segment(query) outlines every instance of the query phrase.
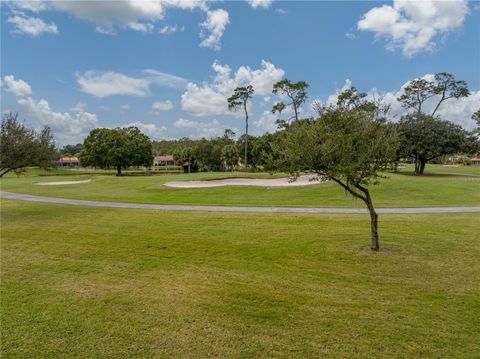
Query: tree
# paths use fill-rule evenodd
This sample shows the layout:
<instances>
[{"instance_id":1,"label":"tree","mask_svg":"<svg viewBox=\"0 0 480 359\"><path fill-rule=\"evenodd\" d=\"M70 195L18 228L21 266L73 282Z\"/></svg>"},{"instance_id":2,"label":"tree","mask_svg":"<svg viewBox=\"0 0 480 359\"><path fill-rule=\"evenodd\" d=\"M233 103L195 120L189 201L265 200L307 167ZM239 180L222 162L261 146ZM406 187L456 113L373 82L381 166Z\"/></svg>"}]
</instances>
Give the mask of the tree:
<instances>
[{"instance_id":1,"label":"tree","mask_svg":"<svg viewBox=\"0 0 480 359\"><path fill-rule=\"evenodd\" d=\"M472 119L476 122L477 126L476 132L480 137L480 109L479 109L472 115Z\"/></svg>"},{"instance_id":2,"label":"tree","mask_svg":"<svg viewBox=\"0 0 480 359\"><path fill-rule=\"evenodd\" d=\"M232 171L234 170L238 163L239 153L236 146L234 144L230 144L223 147L221 155L223 160L224 161L227 168L228 169Z\"/></svg>"},{"instance_id":3,"label":"tree","mask_svg":"<svg viewBox=\"0 0 480 359\"><path fill-rule=\"evenodd\" d=\"M59 155L64 156L79 156L79 155L83 148L83 144L79 143L80 144L72 145L66 145L60 150L59 151Z\"/></svg>"},{"instance_id":4,"label":"tree","mask_svg":"<svg viewBox=\"0 0 480 359\"><path fill-rule=\"evenodd\" d=\"M245 146L245 168L249 167L248 166L248 116L247 103L249 99L253 96L254 91L253 86L249 85L245 87L238 87L234 90L234 94L227 99L229 110L236 110L243 107L245 115L246 130L245 133L246 137Z\"/></svg>"},{"instance_id":5,"label":"tree","mask_svg":"<svg viewBox=\"0 0 480 359\"><path fill-rule=\"evenodd\" d=\"M454 124L448 121L443 121L422 113L414 113L402 117L398 124L398 129L400 137L399 158L411 158L415 164L415 172L418 176L423 174L427 162L441 156L466 151L469 146L469 133L459 125Z\"/></svg>"},{"instance_id":6,"label":"tree","mask_svg":"<svg viewBox=\"0 0 480 359\"><path fill-rule=\"evenodd\" d=\"M194 161L195 161L194 156L194 152L192 148L190 147L184 146L186 147L178 147L178 148L174 150L173 155L175 162L180 163L181 166L189 173L191 173Z\"/></svg>"},{"instance_id":7,"label":"tree","mask_svg":"<svg viewBox=\"0 0 480 359\"><path fill-rule=\"evenodd\" d=\"M316 174L322 179L331 180L341 186L344 190L355 198L360 199L365 203L369 211L371 220L371 248L374 252L379 250L378 215L375 210L368 186L377 183L382 171L391 169L395 161L395 157L398 145L398 137L394 126L386 122L385 118L377 116L376 111L366 110L371 107L365 100L360 107L350 108L340 106L330 107L325 107L318 119L307 119L294 122L285 128L280 145L277 150L280 154L280 159L275 162L276 170L289 172L296 177L302 172L308 172Z\"/></svg>"},{"instance_id":8,"label":"tree","mask_svg":"<svg viewBox=\"0 0 480 359\"><path fill-rule=\"evenodd\" d=\"M2 119L0 139L0 177L3 177L8 172L12 171L18 174L22 172L26 166L38 166L44 168L50 167L56 155L53 136L49 127L44 127L39 133L33 129L18 121L18 113L10 113L4 115Z\"/></svg>"},{"instance_id":9,"label":"tree","mask_svg":"<svg viewBox=\"0 0 480 359\"><path fill-rule=\"evenodd\" d=\"M272 92L275 94L280 93L287 96L291 101L290 103L286 104L279 102L275 104L272 108L272 113L274 114L278 112L279 114L288 106L292 106L294 113L293 119L298 120L298 111L300 107L305 101L307 97L306 89L310 86L304 81L301 81L294 83L287 79L283 79L274 84Z\"/></svg>"},{"instance_id":10,"label":"tree","mask_svg":"<svg viewBox=\"0 0 480 359\"><path fill-rule=\"evenodd\" d=\"M470 94L465 81L461 80L456 80L451 74L444 72L435 74L434 80L430 81L423 79L416 79L411 81L404 89L404 93L396 99L407 109L412 108L418 113L422 112L422 107L427 100L435 96L439 96L439 99L430 116L434 116L442 103L447 100L453 98L458 99L462 97L468 97Z\"/></svg>"},{"instance_id":11,"label":"tree","mask_svg":"<svg viewBox=\"0 0 480 359\"><path fill-rule=\"evenodd\" d=\"M100 128L92 130L84 141L83 148L80 154L80 161L83 166L91 166L103 168L108 168L113 167L117 169L117 175L121 175L122 168L126 168L132 166L151 166L153 158L150 138L145 135L136 127L129 127L127 128L116 128L114 129Z\"/></svg>"}]
</instances>

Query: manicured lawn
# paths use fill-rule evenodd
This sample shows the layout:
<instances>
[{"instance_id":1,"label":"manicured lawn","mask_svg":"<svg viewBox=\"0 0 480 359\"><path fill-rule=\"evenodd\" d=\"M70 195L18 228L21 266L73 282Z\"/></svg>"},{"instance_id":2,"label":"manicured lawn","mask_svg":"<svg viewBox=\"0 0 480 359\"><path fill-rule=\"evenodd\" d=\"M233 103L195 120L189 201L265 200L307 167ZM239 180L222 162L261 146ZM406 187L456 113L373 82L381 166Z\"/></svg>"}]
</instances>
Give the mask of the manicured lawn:
<instances>
[{"instance_id":1,"label":"manicured lawn","mask_svg":"<svg viewBox=\"0 0 480 359\"><path fill-rule=\"evenodd\" d=\"M474 358L480 356L480 250L478 214L386 215L380 217L381 244L390 251L376 254L368 253L369 222L367 216L168 212L144 210L93 208L2 200L2 285L1 306L2 328L2 357L86 357L90 358L135 357L217 357L364 358L385 357Z\"/></svg>"},{"instance_id":2,"label":"manicured lawn","mask_svg":"<svg viewBox=\"0 0 480 359\"><path fill-rule=\"evenodd\" d=\"M171 181L215 178L237 176L269 177L266 173L247 174L243 173L207 173L148 176L119 177L108 175L99 175L39 176L38 171L19 177L11 175L1 181L2 190L29 194L81 199L152 203L207 204L232 205L259 205L268 206L273 205L327 207L364 207L363 202L354 200L349 196L335 183L325 183L304 187L282 188L241 187L237 186L194 189L167 188L161 184ZM397 173L384 174L389 178L382 180L380 185L371 187L374 203L377 207L458 206L480 206L480 177L464 177L455 175L427 173L423 176L416 176L407 170ZM80 179L91 178L93 182L68 186L40 186L33 184L38 181L56 181Z\"/></svg>"}]
</instances>

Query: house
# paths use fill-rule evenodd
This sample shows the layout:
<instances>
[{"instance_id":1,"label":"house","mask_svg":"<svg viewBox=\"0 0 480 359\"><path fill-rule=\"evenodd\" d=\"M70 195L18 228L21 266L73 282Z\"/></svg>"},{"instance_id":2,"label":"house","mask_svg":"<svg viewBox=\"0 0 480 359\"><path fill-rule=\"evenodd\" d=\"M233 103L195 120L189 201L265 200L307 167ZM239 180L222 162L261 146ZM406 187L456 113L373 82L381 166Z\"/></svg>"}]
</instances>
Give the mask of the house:
<instances>
[{"instance_id":1,"label":"house","mask_svg":"<svg viewBox=\"0 0 480 359\"><path fill-rule=\"evenodd\" d=\"M176 164L172 155L164 155L162 156L155 156L153 162L154 166L172 166Z\"/></svg>"},{"instance_id":2,"label":"house","mask_svg":"<svg viewBox=\"0 0 480 359\"><path fill-rule=\"evenodd\" d=\"M62 156L57 162L58 165L63 166L79 166L79 161L78 157L74 156Z\"/></svg>"},{"instance_id":3,"label":"house","mask_svg":"<svg viewBox=\"0 0 480 359\"><path fill-rule=\"evenodd\" d=\"M476 157L478 158L472 158L470 162L471 165L475 165L480 166L480 158Z\"/></svg>"}]
</instances>

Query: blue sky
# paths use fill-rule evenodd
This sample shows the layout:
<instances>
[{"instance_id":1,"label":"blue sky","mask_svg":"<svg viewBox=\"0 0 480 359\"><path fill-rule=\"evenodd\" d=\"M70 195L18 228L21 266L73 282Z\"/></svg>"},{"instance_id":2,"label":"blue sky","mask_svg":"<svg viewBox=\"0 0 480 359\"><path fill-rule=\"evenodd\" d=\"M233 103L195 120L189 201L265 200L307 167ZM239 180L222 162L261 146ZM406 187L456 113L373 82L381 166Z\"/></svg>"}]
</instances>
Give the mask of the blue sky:
<instances>
[{"instance_id":1,"label":"blue sky","mask_svg":"<svg viewBox=\"0 0 480 359\"><path fill-rule=\"evenodd\" d=\"M1 6L1 45L2 111L18 111L27 122L37 127L48 125L52 127L58 144L80 142L93 127L111 127L135 124L153 138L206 137L220 135L227 127L243 134L244 122L241 114L229 113L225 101L235 86L253 83L257 93L251 105L251 131L256 134L274 130L275 117L269 111L278 98L270 93L272 84L282 78L307 81L310 85L308 99L303 108L303 115L312 115L311 101L332 102L337 92L353 83L358 89L379 96L392 105L392 119L401 116L403 110L395 99L407 81L445 70L468 82L472 94L469 98L446 103L439 115L472 129L471 115L480 105L480 7L478 2L425 0L413 2L402 0L391 2L350 1L285 2L266 0L236 1L197 1L165 0L143 2L125 1L83 2L31 1L3 2Z\"/></svg>"}]
</instances>

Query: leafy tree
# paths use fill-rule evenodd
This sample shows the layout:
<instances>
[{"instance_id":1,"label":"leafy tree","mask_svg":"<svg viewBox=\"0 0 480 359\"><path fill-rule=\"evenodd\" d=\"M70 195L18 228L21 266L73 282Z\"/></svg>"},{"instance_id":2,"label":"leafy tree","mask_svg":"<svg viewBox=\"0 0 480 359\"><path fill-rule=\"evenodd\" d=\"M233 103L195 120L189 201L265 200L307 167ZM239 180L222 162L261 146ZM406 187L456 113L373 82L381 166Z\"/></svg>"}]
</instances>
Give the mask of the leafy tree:
<instances>
[{"instance_id":1,"label":"leafy tree","mask_svg":"<svg viewBox=\"0 0 480 359\"><path fill-rule=\"evenodd\" d=\"M103 168L108 168L113 167L117 169L117 175L121 175L122 168L126 168L132 166L151 166L153 158L150 138L145 135L136 127L129 127L127 128L116 128L114 129L100 128L92 130L84 141L84 147L80 154L80 161L83 166L91 166Z\"/></svg>"},{"instance_id":2,"label":"leafy tree","mask_svg":"<svg viewBox=\"0 0 480 359\"><path fill-rule=\"evenodd\" d=\"M246 143L248 143L249 144L247 148L248 165L254 168L256 164L255 159L253 156L253 149L255 145L256 140L256 136L247 135L243 134L245 135L240 136L237 141L236 144L240 153L245 147Z\"/></svg>"},{"instance_id":3,"label":"leafy tree","mask_svg":"<svg viewBox=\"0 0 480 359\"><path fill-rule=\"evenodd\" d=\"M292 106L294 113L293 119L298 120L298 111L300 107L305 101L307 97L306 89L310 86L304 81L301 81L294 83L287 79L283 79L274 84L272 92L276 94L280 93L287 96L291 102L287 104L279 102L274 105L272 109L272 113L274 114L278 112L280 114L288 106Z\"/></svg>"},{"instance_id":4,"label":"leafy tree","mask_svg":"<svg viewBox=\"0 0 480 359\"><path fill-rule=\"evenodd\" d=\"M470 94L466 82L462 80L456 80L451 74L444 72L435 74L435 88L434 90L437 95L440 95L440 98L435 108L431 115L434 116L441 104L445 101L452 98L458 99L462 97L468 97Z\"/></svg>"},{"instance_id":5,"label":"leafy tree","mask_svg":"<svg viewBox=\"0 0 480 359\"><path fill-rule=\"evenodd\" d=\"M59 151L59 155L62 156L79 156L83 148L83 144L79 143L80 144L72 145L66 145Z\"/></svg>"},{"instance_id":6,"label":"leafy tree","mask_svg":"<svg viewBox=\"0 0 480 359\"><path fill-rule=\"evenodd\" d=\"M244 108L246 128L245 134L246 136L245 147L245 168L249 167L248 166L248 113L247 106L248 100L254 95L254 91L253 86L249 85L245 87L238 87L234 90L234 94L227 99L229 110L236 110L240 108Z\"/></svg>"},{"instance_id":7,"label":"leafy tree","mask_svg":"<svg viewBox=\"0 0 480 359\"><path fill-rule=\"evenodd\" d=\"M18 174L22 172L26 166L39 166L43 168L49 167L56 156L53 136L49 127L44 127L39 133L33 129L18 121L18 113L10 113L4 115L2 119L0 139L0 177L3 177L8 172L12 171Z\"/></svg>"},{"instance_id":8,"label":"leafy tree","mask_svg":"<svg viewBox=\"0 0 480 359\"><path fill-rule=\"evenodd\" d=\"M469 133L460 126L447 121L443 121L422 113L415 113L404 116L398 123L398 129L400 136L399 156L402 158L411 158L415 164L415 173L419 175L423 174L427 162L444 155L454 154L459 152L468 151L469 143Z\"/></svg>"},{"instance_id":9,"label":"leafy tree","mask_svg":"<svg viewBox=\"0 0 480 359\"><path fill-rule=\"evenodd\" d=\"M193 165L195 161L193 148L189 147L180 147L175 150L174 149L173 155L175 162L179 163L188 173L191 173L193 166Z\"/></svg>"},{"instance_id":10,"label":"leafy tree","mask_svg":"<svg viewBox=\"0 0 480 359\"><path fill-rule=\"evenodd\" d=\"M226 166L229 170L233 171L237 165L238 164L239 152L237 148L234 144L230 144L223 147L221 155L222 157L223 162L224 160Z\"/></svg>"},{"instance_id":11,"label":"leafy tree","mask_svg":"<svg viewBox=\"0 0 480 359\"><path fill-rule=\"evenodd\" d=\"M466 82L462 80L455 80L454 76L448 73L443 72L435 74L434 80L430 81L423 79L417 79L413 80L405 87L404 92L397 100L402 103L402 106L406 108L412 108L418 113L422 112L422 106L427 100L435 96L440 96L438 101L431 115L434 116L442 103L448 99L466 97L470 95Z\"/></svg>"},{"instance_id":12,"label":"leafy tree","mask_svg":"<svg viewBox=\"0 0 480 359\"><path fill-rule=\"evenodd\" d=\"M387 123L384 117L376 116L377 112L365 109L370 107L365 100L360 107L350 108L340 106L323 108L321 116L317 119L307 119L294 122L284 130L277 150L281 156L275 163L276 170L285 171L297 176L302 172L316 173L320 178L330 180L340 185L344 190L355 198L363 200L369 211L371 219L371 250L379 251L378 221L378 215L375 210L369 189L369 185L378 183L382 171L388 170L393 166L398 145L398 137L394 126Z\"/></svg>"}]
</instances>

